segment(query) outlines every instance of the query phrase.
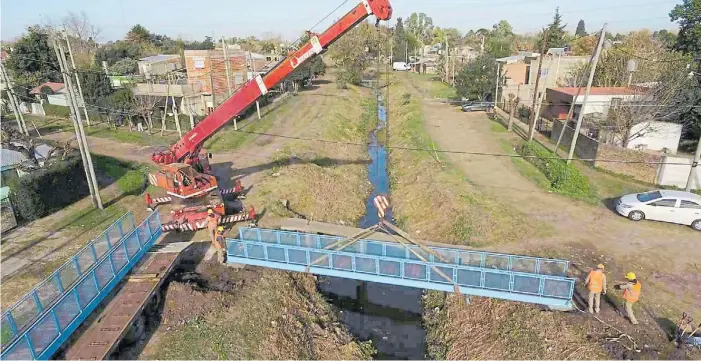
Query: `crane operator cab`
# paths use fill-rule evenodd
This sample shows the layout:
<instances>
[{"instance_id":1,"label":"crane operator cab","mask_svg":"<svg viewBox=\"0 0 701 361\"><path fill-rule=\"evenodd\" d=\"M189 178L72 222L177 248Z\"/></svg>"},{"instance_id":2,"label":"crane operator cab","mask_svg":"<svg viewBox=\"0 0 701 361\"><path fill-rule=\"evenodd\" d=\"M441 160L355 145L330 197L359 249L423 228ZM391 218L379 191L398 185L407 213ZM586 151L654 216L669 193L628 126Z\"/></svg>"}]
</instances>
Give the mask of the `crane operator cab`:
<instances>
[{"instance_id":1,"label":"crane operator cab","mask_svg":"<svg viewBox=\"0 0 701 361\"><path fill-rule=\"evenodd\" d=\"M212 190L217 188L217 182L215 176L196 172L191 165L181 163L173 163L162 167L158 172L149 174L150 183L155 186L165 189L169 195L183 199L199 196Z\"/></svg>"}]
</instances>

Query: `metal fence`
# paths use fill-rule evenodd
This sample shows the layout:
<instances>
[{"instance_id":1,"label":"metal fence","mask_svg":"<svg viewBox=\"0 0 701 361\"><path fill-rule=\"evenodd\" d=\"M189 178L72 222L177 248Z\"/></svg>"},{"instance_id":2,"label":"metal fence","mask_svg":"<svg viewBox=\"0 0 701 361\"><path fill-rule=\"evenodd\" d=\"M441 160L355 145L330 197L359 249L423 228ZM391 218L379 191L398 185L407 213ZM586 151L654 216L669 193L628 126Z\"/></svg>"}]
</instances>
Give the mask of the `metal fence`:
<instances>
[{"instance_id":1,"label":"metal fence","mask_svg":"<svg viewBox=\"0 0 701 361\"><path fill-rule=\"evenodd\" d=\"M99 237L83 249L2 316L3 342L8 329L9 346L2 351L2 359L48 359L88 316L144 254L161 234L161 226L158 212L153 212L138 226L134 227L133 216L128 212Z\"/></svg>"},{"instance_id":2,"label":"metal fence","mask_svg":"<svg viewBox=\"0 0 701 361\"><path fill-rule=\"evenodd\" d=\"M432 263L443 263L526 273L565 277L568 271L569 261L490 252L465 250L453 248L431 246L427 247L440 256L442 260L429 253L417 246L411 246L407 247ZM343 237L311 234L296 232L282 231L241 227L239 234L241 240L245 240L322 249L344 239ZM412 260L420 260L417 256L403 245L397 243L368 240L363 239L343 249L343 252L359 253L379 256Z\"/></svg>"},{"instance_id":3,"label":"metal fence","mask_svg":"<svg viewBox=\"0 0 701 361\"><path fill-rule=\"evenodd\" d=\"M340 237L250 228L240 228L240 240L227 241L227 250L230 257L321 269L328 275L388 283L388 279L393 283L432 289L451 290L445 286L454 284L473 290L472 294L545 304L564 305L562 301L551 302L551 299L571 300L574 289L574 279L564 277L567 271L568 261L475 251L469 251L440 247L430 247L442 260L415 246L409 246L429 262L423 262L403 245L387 242L361 240L341 251L331 251L324 248L344 238ZM277 267L299 271L299 267ZM407 282L391 281L393 279Z\"/></svg>"}]
</instances>

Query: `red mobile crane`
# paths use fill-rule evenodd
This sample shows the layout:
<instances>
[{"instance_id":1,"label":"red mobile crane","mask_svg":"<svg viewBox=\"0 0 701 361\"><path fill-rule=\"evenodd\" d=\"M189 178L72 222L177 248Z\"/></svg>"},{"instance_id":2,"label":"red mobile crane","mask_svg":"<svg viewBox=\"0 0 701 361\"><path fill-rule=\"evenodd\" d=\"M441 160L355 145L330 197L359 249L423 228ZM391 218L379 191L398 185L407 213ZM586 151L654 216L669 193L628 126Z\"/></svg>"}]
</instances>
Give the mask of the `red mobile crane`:
<instances>
[{"instance_id":1,"label":"red mobile crane","mask_svg":"<svg viewBox=\"0 0 701 361\"><path fill-rule=\"evenodd\" d=\"M378 21L391 19L392 8L388 0L362 0L360 3L322 33L312 36L307 42L264 75L257 75L234 93L169 149L155 152L152 156L152 161L163 166L159 172L148 175L151 184L165 189L170 197L152 199L147 193L146 200L149 207L176 199L199 205L185 207L173 212L171 221L163 225L163 230L195 230L206 227L207 210L211 209L223 215L225 211L222 195L240 192L240 182L234 190L219 190L217 179L211 172L208 154L202 148L205 141L234 117L240 114L271 89L279 84L299 66L309 59L321 53L348 31L371 15L375 15ZM221 218L220 223L227 223L245 220L253 220L256 216L251 206L247 214L225 216Z\"/></svg>"}]
</instances>

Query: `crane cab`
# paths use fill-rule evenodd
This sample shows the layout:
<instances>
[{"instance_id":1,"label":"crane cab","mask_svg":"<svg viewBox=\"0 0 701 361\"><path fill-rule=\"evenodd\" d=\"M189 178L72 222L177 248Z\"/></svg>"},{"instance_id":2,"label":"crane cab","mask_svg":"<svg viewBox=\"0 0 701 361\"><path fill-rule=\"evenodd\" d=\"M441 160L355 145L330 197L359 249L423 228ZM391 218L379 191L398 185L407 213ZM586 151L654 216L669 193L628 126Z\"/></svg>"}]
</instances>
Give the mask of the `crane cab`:
<instances>
[{"instance_id":1,"label":"crane cab","mask_svg":"<svg viewBox=\"0 0 701 361\"><path fill-rule=\"evenodd\" d=\"M184 199L201 196L213 190L218 188L217 181L214 176L197 172L190 165L182 163L173 163L165 165L157 172L149 174L149 182L153 185L166 190L169 195L179 198Z\"/></svg>"}]
</instances>

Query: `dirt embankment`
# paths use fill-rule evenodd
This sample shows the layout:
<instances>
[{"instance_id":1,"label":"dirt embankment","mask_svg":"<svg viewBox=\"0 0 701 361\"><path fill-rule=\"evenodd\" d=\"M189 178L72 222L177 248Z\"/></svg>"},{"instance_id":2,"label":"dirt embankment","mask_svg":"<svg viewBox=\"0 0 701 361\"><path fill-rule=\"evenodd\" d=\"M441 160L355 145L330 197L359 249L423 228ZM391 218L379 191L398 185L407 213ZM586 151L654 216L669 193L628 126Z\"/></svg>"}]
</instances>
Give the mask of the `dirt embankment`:
<instances>
[{"instance_id":1,"label":"dirt embankment","mask_svg":"<svg viewBox=\"0 0 701 361\"><path fill-rule=\"evenodd\" d=\"M389 106L390 183L392 191L393 213L399 226L423 239L476 246L510 242L546 231L522 215L495 201L478 190L440 153L433 151L441 149L429 137L424 120L423 106L420 92L410 85L406 78L398 77L390 85ZM420 150L399 149L395 147L415 148Z\"/></svg>"}]
</instances>

